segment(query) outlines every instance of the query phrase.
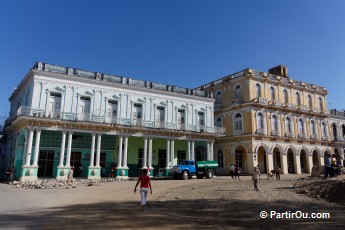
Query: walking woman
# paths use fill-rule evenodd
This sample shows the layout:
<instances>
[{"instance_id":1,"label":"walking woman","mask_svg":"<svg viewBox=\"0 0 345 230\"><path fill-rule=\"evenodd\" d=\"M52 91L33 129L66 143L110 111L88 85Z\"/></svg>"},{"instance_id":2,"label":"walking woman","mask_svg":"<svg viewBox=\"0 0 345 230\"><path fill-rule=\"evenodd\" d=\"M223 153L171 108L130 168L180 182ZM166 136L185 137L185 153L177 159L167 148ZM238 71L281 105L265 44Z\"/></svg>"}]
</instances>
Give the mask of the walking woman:
<instances>
[{"instance_id":1,"label":"walking woman","mask_svg":"<svg viewBox=\"0 0 345 230\"><path fill-rule=\"evenodd\" d=\"M141 201L142 211L144 211L146 202L146 198L149 190L150 188L150 194L152 194L152 187L150 182L150 178L151 177L147 176L148 171L147 169L143 169L143 174L140 176L139 177L137 182L135 186L134 193L136 192L138 184L140 183L140 189Z\"/></svg>"}]
</instances>

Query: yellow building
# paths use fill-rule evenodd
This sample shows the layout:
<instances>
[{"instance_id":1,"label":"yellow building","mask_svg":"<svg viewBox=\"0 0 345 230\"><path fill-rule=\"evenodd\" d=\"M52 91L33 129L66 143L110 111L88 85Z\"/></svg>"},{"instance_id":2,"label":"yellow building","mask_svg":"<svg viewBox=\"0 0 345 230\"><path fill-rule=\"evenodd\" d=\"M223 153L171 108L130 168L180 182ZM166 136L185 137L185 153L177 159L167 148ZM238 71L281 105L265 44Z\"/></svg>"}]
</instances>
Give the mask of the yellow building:
<instances>
[{"instance_id":1,"label":"yellow building","mask_svg":"<svg viewBox=\"0 0 345 230\"><path fill-rule=\"evenodd\" d=\"M213 95L215 102L215 125L226 127L227 132L224 137L217 138L214 147L214 153L224 157L224 166L219 172L228 173L230 164L238 165L241 173L251 173L254 166L259 166L261 172L269 172L279 165L283 174L292 173L311 173L313 165L317 165L320 172L324 167L324 154L333 154L335 147L330 144L332 133L330 119L330 112L327 108L327 90L323 87L291 79L288 74L288 67L280 65L271 69L267 72L263 72L247 69L227 76L197 88ZM337 153L344 157L343 148L338 148Z\"/></svg>"}]
</instances>

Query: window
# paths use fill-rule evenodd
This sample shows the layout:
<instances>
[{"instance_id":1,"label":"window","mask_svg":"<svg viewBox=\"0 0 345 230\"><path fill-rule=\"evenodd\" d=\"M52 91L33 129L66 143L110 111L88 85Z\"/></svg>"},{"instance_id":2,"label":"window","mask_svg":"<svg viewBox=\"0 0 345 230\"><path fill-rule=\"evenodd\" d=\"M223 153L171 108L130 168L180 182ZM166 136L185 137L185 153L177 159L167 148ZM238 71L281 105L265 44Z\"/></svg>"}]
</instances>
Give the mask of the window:
<instances>
[{"instance_id":1,"label":"window","mask_svg":"<svg viewBox=\"0 0 345 230\"><path fill-rule=\"evenodd\" d=\"M342 125L342 136L345 137L345 125Z\"/></svg>"},{"instance_id":2,"label":"window","mask_svg":"<svg viewBox=\"0 0 345 230\"><path fill-rule=\"evenodd\" d=\"M311 135L316 135L316 133L314 121L311 121L310 124L310 129Z\"/></svg>"},{"instance_id":3,"label":"window","mask_svg":"<svg viewBox=\"0 0 345 230\"><path fill-rule=\"evenodd\" d=\"M278 120L275 114L274 116L273 114L272 119L272 131L278 131Z\"/></svg>"},{"instance_id":4,"label":"window","mask_svg":"<svg viewBox=\"0 0 345 230\"><path fill-rule=\"evenodd\" d=\"M274 99L275 101L275 91L273 87L270 87L270 94L272 102Z\"/></svg>"},{"instance_id":5,"label":"window","mask_svg":"<svg viewBox=\"0 0 345 230\"><path fill-rule=\"evenodd\" d=\"M321 97L319 97L319 106L320 110L323 110L323 101Z\"/></svg>"},{"instance_id":6,"label":"window","mask_svg":"<svg viewBox=\"0 0 345 230\"><path fill-rule=\"evenodd\" d=\"M223 169L224 165L224 155L222 150L219 150L217 154L217 159L219 167L222 167Z\"/></svg>"},{"instance_id":7,"label":"window","mask_svg":"<svg viewBox=\"0 0 345 230\"><path fill-rule=\"evenodd\" d=\"M288 116L285 121L286 121L286 132L291 133L292 133L292 127L291 120Z\"/></svg>"},{"instance_id":8,"label":"window","mask_svg":"<svg viewBox=\"0 0 345 230\"><path fill-rule=\"evenodd\" d=\"M216 104L221 104L221 93L222 95L221 91L218 91L216 95Z\"/></svg>"},{"instance_id":9,"label":"window","mask_svg":"<svg viewBox=\"0 0 345 230\"><path fill-rule=\"evenodd\" d=\"M325 137L327 136L327 131L326 126L324 122L322 122L321 127L322 136Z\"/></svg>"},{"instance_id":10,"label":"window","mask_svg":"<svg viewBox=\"0 0 345 230\"><path fill-rule=\"evenodd\" d=\"M177 162L178 166L181 162L181 161L186 159L186 151L184 150L177 150Z\"/></svg>"},{"instance_id":11,"label":"window","mask_svg":"<svg viewBox=\"0 0 345 230\"><path fill-rule=\"evenodd\" d=\"M300 95L297 91L296 96L296 101L297 105L301 105L301 100Z\"/></svg>"},{"instance_id":12,"label":"window","mask_svg":"<svg viewBox=\"0 0 345 230\"><path fill-rule=\"evenodd\" d=\"M222 127L222 119L220 118L218 118L216 122L216 126L218 127Z\"/></svg>"},{"instance_id":13,"label":"window","mask_svg":"<svg viewBox=\"0 0 345 230\"><path fill-rule=\"evenodd\" d=\"M298 122L298 130L300 134L304 133L304 124L302 119L299 119Z\"/></svg>"},{"instance_id":14,"label":"window","mask_svg":"<svg viewBox=\"0 0 345 230\"><path fill-rule=\"evenodd\" d=\"M242 118L241 114L237 113L239 114L236 114L235 119L235 131L242 131Z\"/></svg>"},{"instance_id":15,"label":"window","mask_svg":"<svg viewBox=\"0 0 345 230\"><path fill-rule=\"evenodd\" d=\"M257 83L256 86L256 96L257 98L261 97L261 87L259 83Z\"/></svg>"},{"instance_id":16,"label":"window","mask_svg":"<svg viewBox=\"0 0 345 230\"><path fill-rule=\"evenodd\" d=\"M240 168L244 167L243 166L242 150L235 150L235 164Z\"/></svg>"},{"instance_id":17,"label":"window","mask_svg":"<svg viewBox=\"0 0 345 230\"><path fill-rule=\"evenodd\" d=\"M312 99L311 95L308 95L308 104L309 108L312 108Z\"/></svg>"},{"instance_id":18,"label":"window","mask_svg":"<svg viewBox=\"0 0 345 230\"><path fill-rule=\"evenodd\" d=\"M261 113L258 113L257 118L257 129L260 130L264 129L264 125L263 116Z\"/></svg>"},{"instance_id":19,"label":"window","mask_svg":"<svg viewBox=\"0 0 345 230\"><path fill-rule=\"evenodd\" d=\"M286 89L283 90L284 103L288 103L288 93Z\"/></svg>"},{"instance_id":20,"label":"window","mask_svg":"<svg viewBox=\"0 0 345 230\"><path fill-rule=\"evenodd\" d=\"M235 92L235 99L241 99L241 87L239 84L237 87L236 85Z\"/></svg>"}]
</instances>

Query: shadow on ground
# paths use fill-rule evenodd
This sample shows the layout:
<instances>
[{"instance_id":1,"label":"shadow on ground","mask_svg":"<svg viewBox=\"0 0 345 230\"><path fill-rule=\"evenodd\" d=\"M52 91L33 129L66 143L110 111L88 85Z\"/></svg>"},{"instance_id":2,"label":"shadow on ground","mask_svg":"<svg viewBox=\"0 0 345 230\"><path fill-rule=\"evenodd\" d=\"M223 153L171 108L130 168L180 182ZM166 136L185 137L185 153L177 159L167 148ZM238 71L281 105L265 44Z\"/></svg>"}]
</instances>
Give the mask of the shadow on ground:
<instances>
[{"instance_id":1,"label":"shadow on ground","mask_svg":"<svg viewBox=\"0 0 345 230\"><path fill-rule=\"evenodd\" d=\"M148 202L148 209L144 212L140 212L140 206L138 202L118 202L77 205L33 211L27 210L22 212L26 214L5 214L0 216L0 226L4 229L106 229L175 229L179 228L186 229L291 229L295 228L312 229L344 229L344 225L345 211L343 206L336 206L307 203L308 207L306 208L306 203L302 204L298 202L273 202L269 203L255 200L242 201L236 200L170 200L168 201L156 201ZM282 212L290 211L292 212L299 211L310 214L316 212L330 213L330 219L261 219L258 214L262 211L271 211Z\"/></svg>"}]
</instances>

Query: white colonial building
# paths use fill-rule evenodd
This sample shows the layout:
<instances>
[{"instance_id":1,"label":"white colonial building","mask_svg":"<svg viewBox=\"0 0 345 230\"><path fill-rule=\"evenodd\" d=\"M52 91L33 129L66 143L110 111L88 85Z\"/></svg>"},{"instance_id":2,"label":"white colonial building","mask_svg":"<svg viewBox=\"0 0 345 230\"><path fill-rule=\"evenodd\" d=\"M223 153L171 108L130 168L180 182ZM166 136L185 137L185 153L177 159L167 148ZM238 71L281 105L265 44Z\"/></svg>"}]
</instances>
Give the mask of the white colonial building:
<instances>
[{"instance_id":1,"label":"white colonial building","mask_svg":"<svg viewBox=\"0 0 345 230\"><path fill-rule=\"evenodd\" d=\"M81 169L77 176L92 178L100 178L102 172L108 175L112 167L116 167L118 177L137 176L141 168L150 168L153 176L159 173L167 174L171 166L184 159L214 160L213 144L216 137L222 135L225 130L221 127L214 127L214 99L206 93L201 91L129 78L65 67L38 62L27 74L9 99L11 104L11 111L5 124L3 140L6 144L2 151L6 153L3 160L16 169L15 177L25 180L35 180L39 177L47 177L66 178L68 172L72 166Z\"/></svg>"}]
</instances>

